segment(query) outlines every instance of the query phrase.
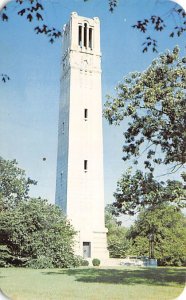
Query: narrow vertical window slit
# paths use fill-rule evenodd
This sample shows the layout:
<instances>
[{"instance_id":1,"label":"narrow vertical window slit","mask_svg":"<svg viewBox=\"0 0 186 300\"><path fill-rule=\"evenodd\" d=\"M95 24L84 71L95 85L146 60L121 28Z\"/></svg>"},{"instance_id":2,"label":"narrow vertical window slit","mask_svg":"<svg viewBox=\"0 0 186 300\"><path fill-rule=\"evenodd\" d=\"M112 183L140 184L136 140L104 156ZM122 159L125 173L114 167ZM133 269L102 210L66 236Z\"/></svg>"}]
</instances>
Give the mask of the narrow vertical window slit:
<instances>
[{"instance_id":1,"label":"narrow vertical window slit","mask_svg":"<svg viewBox=\"0 0 186 300\"><path fill-rule=\"evenodd\" d=\"M88 109L84 109L84 119L87 120L88 116Z\"/></svg>"},{"instance_id":2,"label":"narrow vertical window slit","mask_svg":"<svg viewBox=\"0 0 186 300\"><path fill-rule=\"evenodd\" d=\"M86 160L84 160L84 171L87 172L88 168L88 161Z\"/></svg>"},{"instance_id":3,"label":"narrow vertical window slit","mask_svg":"<svg viewBox=\"0 0 186 300\"><path fill-rule=\"evenodd\" d=\"M61 176L60 181L62 187L63 177L63 172L61 172L60 176L60 178Z\"/></svg>"},{"instance_id":4,"label":"narrow vertical window slit","mask_svg":"<svg viewBox=\"0 0 186 300\"><path fill-rule=\"evenodd\" d=\"M64 121L62 124L62 134L64 134Z\"/></svg>"}]
</instances>

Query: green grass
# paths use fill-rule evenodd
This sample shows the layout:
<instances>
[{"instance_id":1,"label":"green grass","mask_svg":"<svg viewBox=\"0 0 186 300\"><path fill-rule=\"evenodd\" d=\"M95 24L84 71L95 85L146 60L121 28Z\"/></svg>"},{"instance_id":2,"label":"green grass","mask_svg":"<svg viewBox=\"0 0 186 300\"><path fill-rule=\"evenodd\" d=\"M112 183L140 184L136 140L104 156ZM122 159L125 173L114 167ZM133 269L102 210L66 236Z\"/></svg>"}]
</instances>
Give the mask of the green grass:
<instances>
[{"instance_id":1,"label":"green grass","mask_svg":"<svg viewBox=\"0 0 186 300\"><path fill-rule=\"evenodd\" d=\"M184 288L186 268L128 268L124 267L112 268L84 268L74 269L57 269L39 270L15 268L0 269L0 286L4 293L9 296L12 300L71 300L73 299L90 300L163 300L174 299L180 295Z\"/></svg>"}]
</instances>

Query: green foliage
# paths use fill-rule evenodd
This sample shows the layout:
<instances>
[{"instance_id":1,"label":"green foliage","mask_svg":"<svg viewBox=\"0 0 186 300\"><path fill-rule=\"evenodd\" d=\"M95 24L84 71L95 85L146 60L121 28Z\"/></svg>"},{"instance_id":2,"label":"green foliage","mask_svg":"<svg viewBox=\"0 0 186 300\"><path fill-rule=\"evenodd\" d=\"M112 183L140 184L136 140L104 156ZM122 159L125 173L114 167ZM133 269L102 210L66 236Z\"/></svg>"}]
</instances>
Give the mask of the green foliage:
<instances>
[{"instance_id":1,"label":"green foliage","mask_svg":"<svg viewBox=\"0 0 186 300\"><path fill-rule=\"evenodd\" d=\"M81 266L88 266L89 265L89 261L84 259L82 256L77 255L76 257L75 255L75 262L74 266L78 267Z\"/></svg>"},{"instance_id":2,"label":"green foliage","mask_svg":"<svg viewBox=\"0 0 186 300\"><path fill-rule=\"evenodd\" d=\"M179 207L185 207L184 200L185 193L184 188L181 182L168 180L166 183L156 181L153 177L154 165L167 164L174 164L172 171L175 171L186 162L186 157L184 121L186 78L186 58L179 58L179 49L175 48L172 52L168 52L159 56L144 72L140 73L135 72L126 77L123 82L117 88L117 95L113 98L109 97L109 101L105 105L104 115L110 123L120 124L121 120L128 120L128 127L124 133L125 139L125 144L123 148L124 155L123 159L128 160L135 156L134 164L138 164L139 158L143 160L145 168L149 169L151 173L144 174L139 170L133 175L129 172L123 175L117 186L117 189L114 195L116 199L113 205L116 214L122 213L132 215L139 211L140 209L149 205L156 205L162 202L174 203ZM144 161L142 156L146 151L146 157Z\"/></svg>"},{"instance_id":3,"label":"green foliage","mask_svg":"<svg viewBox=\"0 0 186 300\"><path fill-rule=\"evenodd\" d=\"M81 266L89 266L89 261L87 260L82 260Z\"/></svg>"},{"instance_id":4,"label":"green foliage","mask_svg":"<svg viewBox=\"0 0 186 300\"><path fill-rule=\"evenodd\" d=\"M39 257L35 259L31 259L24 265L27 267L35 269L42 269L49 268L53 268L53 263L51 258L49 257L43 256L39 256Z\"/></svg>"},{"instance_id":5,"label":"green foliage","mask_svg":"<svg viewBox=\"0 0 186 300\"><path fill-rule=\"evenodd\" d=\"M9 266L9 260L10 262L13 258L11 254L11 252L8 248L7 245L0 245L0 267L5 267Z\"/></svg>"},{"instance_id":6,"label":"green foliage","mask_svg":"<svg viewBox=\"0 0 186 300\"><path fill-rule=\"evenodd\" d=\"M127 230L125 227L121 226L121 223L117 221L117 219L113 216L109 206L107 206L105 212L105 226L107 227L108 231L107 237L108 247L109 253L111 258L125 258L127 255L130 247L130 243L128 239L126 238Z\"/></svg>"},{"instance_id":7,"label":"green foliage","mask_svg":"<svg viewBox=\"0 0 186 300\"><path fill-rule=\"evenodd\" d=\"M11 160L13 161L2 159L4 158L0 157L0 210L4 209L9 208L16 205L18 201L25 199L28 199L28 194L30 185L34 184L34 185L38 183L30 178L26 178L25 171L19 168L16 160Z\"/></svg>"},{"instance_id":8,"label":"green foliage","mask_svg":"<svg viewBox=\"0 0 186 300\"><path fill-rule=\"evenodd\" d=\"M7 263L18 266L31 265L46 266L43 262L45 256L46 262L50 262L48 266L58 267L62 268L76 265L76 260L74 256L72 248L73 244L73 239L75 232L59 208L53 205L47 203L47 201L39 199L31 199L27 201L23 200L19 201L15 207L1 212L0 227L0 245L6 245L13 258L8 261Z\"/></svg>"},{"instance_id":9,"label":"green foliage","mask_svg":"<svg viewBox=\"0 0 186 300\"><path fill-rule=\"evenodd\" d=\"M174 206L166 205L160 205L155 208L153 207L146 209L139 214L138 218L130 229L127 236L132 242L132 253L141 256L149 256L149 250L151 250L151 254L158 260L159 265L167 265L176 266L185 265L186 261L186 219L184 215L178 210Z\"/></svg>"},{"instance_id":10,"label":"green foliage","mask_svg":"<svg viewBox=\"0 0 186 300\"><path fill-rule=\"evenodd\" d=\"M186 196L186 191L183 184L181 182L173 180L168 180L165 182L155 180L152 173L143 173L138 170L133 175L130 168L122 177L117 184L117 189L115 193L114 192L115 201L112 205L114 213L117 215L120 214L126 214L133 215L140 211L141 209L152 205L155 206L159 205L161 203L174 203L175 207L182 208L186 206L185 198Z\"/></svg>"},{"instance_id":11,"label":"green foliage","mask_svg":"<svg viewBox=\"0 0 186 300\"><path fill-rule=\"evenodd\" d=\"M92 261L93 266L99 266L101 262L98 258L94 258Z\"/></svg>"},{"instance_id":12,"label":"green foliage","mask_svg":"<svg viewBox=\"0 0 186 300\"><path fill-rule=\"evenodd\" d=\"M54 205L48 204L46 200L38 199L30 199L28 195L30 184L36 184L36 182L25 176L25 171L19 168L16 161L6 161L0 157L0 255L0 266L29 266L34 268L57 267L61 268L66 267L75 266L79 264L79 260L74 256L73 249L73 239L75 234L74 230L60 209Z\"/></svg>"},{"instance_id":13,"label":"green foliage","mask_svg":"<svg viewBox=\"0 0 186 300\"><path fill-rule=\"evenodd\" d=\"M104 111L104 115L110 124L120 124L122 120L129 122L127 128L124 132L125 142L123 148L124 155L123 160L128 160L134 157L135 159L134 163L137 164L140 156L146 153L146 157L143 161L145 167L152 171L154 170L154 164L173 164L175 170L183 165L186 161L185 134L185 100L186 78L186 57L179 58L179 49L176 47L172 52L168 51L156 58L146 70L140 73L134 72L128 75L116 88L116 96L112 97L108 96L108 100L105 105Z\"/></svg>"}]
</instances>

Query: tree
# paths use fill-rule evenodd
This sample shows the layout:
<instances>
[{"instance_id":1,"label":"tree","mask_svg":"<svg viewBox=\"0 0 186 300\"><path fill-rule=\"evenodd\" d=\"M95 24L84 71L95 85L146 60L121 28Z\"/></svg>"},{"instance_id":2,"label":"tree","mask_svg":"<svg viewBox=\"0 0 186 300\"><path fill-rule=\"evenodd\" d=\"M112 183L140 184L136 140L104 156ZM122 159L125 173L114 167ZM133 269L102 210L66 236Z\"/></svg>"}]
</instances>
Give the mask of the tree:
<instances>
[{"instance_id":1,"label":"tree","mask_svg":"<svg viewBox=\"0 0 186 300\"><path fill-rule=\"evenodd\" d=\"M31 185L36 185L37 183L36 181L26 177L25 171L19 168L16 160L6 160L1 157L0 158L0 199L1 201L0 206L0 210L3 209L8 208L15 205L21 200L28 199L28 194L30 186Z\"/></svg>"},{"instance_id":2,"label":"tree","mask_svg":"<svg viewBox=\"0 0 186 300\"><path fill-rule=\"evenodd\" d=\"M132 244L132 250L134 254L141 256L149 256L149 249L150 251L151 257L155 257L158 261L159 265L173 265L178 266L186 264L186 217L178 210L174 206L165 204L161 204L155 208L150 206L148 209L144 209L139 215L133 226L129 229L127 237L131 240Z\"/></svg>"},{"instance_id":3,"label":"tree","mask_svg":"<svg viewBox=\"0 0 186 300\"><path fill-rule=\"evenodd\" d=\"M26 177L25 171L19 168L15 159L11 161L0 158L0 258L0 266L28 266L40 268L49 267L66 267L76 265L78 261L73 252L73 247L75 232L61 210L54 205L48 204L46 200L39 199L31 199L29 196L29 188L30 184L36 184L36 182Z\"/></svg>"},{"instance_id":4,"label":"tree","mask_svg":"<svg viewBox=\"0 0 186 300\"><path fill-rule=\"evenodd\" d=\"M108 246L110 257L115 258L122 258L126 257L127 254L130 246L130 242L126 239L127 230L125 227L121 226L121 222L117 221L117 219L113 216L109 206L107 206L105 212L105 225L108 230L107 238Z\"/></svg>"},{"instance_id":5,"label":"tree","mask_svg":"<svg viewBox=\"0 0 186 300\"><path fill-rule=\"evenodd\" d=\"M142 209L153 206L154 207L158 206L162 203L174 204L176 208L181 208L186 207L185 196L186 198L186 193L183 184L179 181L172 180L168 180L165 182L155 180L152 173L144 173L138 170L133 174L130 168L122 177L118 182L116 191L114 194L115 200L112 205L115 215L123 214L134 215L142 210Z\"/></svg>"},{"instance_id":6,"label":"tree","mask_svg":"<svg viewBox=\"0 0 186 300\"><path fill-rule=\"evenodd\" d=\"M49 267L60 267L60 268L72 266L76 265L76 259L73 252L73 240L75 232L60 209L54 205L48 204L46 200L36 199L29 199L28 201L24 200L19 201L16 207L1 212L0 225L0 250L2 258L1 263L2 266L8 266L12 265L17 266L29 266L38 268Z\"/></svg>"},{"instance_id":7,"label":"tree","mask_svg":"<svg viewBox=\"0 0 186 300\"><path fill-rule=\"evenodd\" d=\"M124 133L125 141L123 148L124 155L123 160L128 160L134 157L135 159L134 163L138 164L139 157L146 152L146 158L143 165L152 172L155 169L152 163L156 165L161 164L173 164L172 171L178 170L186 161L185 132L185 100L186 78L186 57L179 58L179 50L176 46L172 52L168 51L157 58L151 64L144 72L134 72L128 75L116 88L116 96L113 97L109 96L104 109L104 115L110 124L120 124L122 120L128 121L128 126Z\"/></svg>"}]
</instances>

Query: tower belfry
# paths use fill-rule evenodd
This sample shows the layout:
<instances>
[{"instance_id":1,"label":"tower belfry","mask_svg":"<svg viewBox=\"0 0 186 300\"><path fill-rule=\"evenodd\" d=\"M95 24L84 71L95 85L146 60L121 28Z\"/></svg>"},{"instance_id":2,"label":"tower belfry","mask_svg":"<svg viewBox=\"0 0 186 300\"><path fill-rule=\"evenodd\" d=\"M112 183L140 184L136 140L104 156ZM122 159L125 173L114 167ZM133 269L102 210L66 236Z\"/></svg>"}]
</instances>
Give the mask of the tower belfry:
<instances>
[{"instance_id":1,"label":"tower belfry","mask_svg":"<svg viewBox=\"0 0 186 300\"><path fill-rule=\"evenodd\" d=\"M101 64L100 41L100 23L98 18L91 19L79 16L75 13L72 13L69 23L64 26L63 33L63 45L61 67L62 71L61 82L59 114L58 141L57 175L56 184L56 204L62 208L77 232L75 253L86 258L108 258L106 231L104 217L104 193L103 170L103 148L102 125L102 107L101 84Z\"/></svg>"}]
</instances>

